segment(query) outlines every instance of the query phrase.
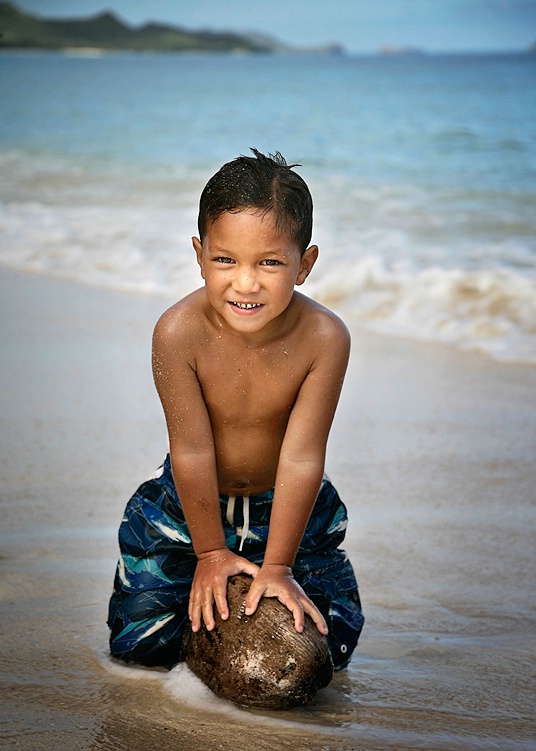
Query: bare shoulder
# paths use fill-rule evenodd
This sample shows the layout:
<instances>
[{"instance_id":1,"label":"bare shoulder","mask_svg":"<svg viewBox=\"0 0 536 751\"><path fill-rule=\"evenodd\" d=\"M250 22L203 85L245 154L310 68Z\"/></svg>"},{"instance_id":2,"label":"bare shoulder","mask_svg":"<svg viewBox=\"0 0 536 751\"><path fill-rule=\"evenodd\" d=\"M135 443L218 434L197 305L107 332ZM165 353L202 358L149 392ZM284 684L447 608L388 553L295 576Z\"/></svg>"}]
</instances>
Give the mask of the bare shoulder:
<instances>
[{"instance_id":1,"label":"bare shoulder","mask_svg":"<svg viewBox=\"0 0 536 751\"><path fill-rule=\"evenodd\" d=\"M300 334L311 348L320 352L336 350L348 354L350 347L350 334L345 324L335 313L324 306L300 293L296 292L296 301L299 311L299 324Z\"/></svg>"},{"instance_id":2,"label":"bare shoulder","mask_svg":"<svg viewBox=\"0 0 536 751\"><path fill-rule=\"evenodd\" d=\"M190 342L194 342L201 332L204 318L204 292L202 288L193 292L170 307L159 318L155 326L153 337L153 348L158 350L162 348L179 346L183 347Z\"/></svg>"},{"instance_id":3,"label":"bare shoulder","mask_svg":"<svg viewBox=\"0 0 536 751\"><path fill-rule=\"evenodd\" d=\"M197 345L206 337L205 320L205 296L204 291L202 287L176 303L163 313L157 322L154 330L152 344L152 360L153 376L159 393L171 388L176 377L181 377L197 370L197 356L196 351Z\"/></svg>"}]
</instances>

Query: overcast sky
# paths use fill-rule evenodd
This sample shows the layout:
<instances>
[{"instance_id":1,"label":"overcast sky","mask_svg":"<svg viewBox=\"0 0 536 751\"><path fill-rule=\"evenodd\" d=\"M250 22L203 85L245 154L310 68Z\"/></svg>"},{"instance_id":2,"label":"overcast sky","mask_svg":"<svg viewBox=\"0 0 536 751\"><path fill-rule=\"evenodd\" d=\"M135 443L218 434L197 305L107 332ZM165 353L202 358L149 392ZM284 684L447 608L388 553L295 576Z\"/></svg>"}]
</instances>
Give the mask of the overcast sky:
<instances>
[{"instance_id":1,"label":"overcast sky","mask_svg":"<svg viewBox=\"0 0 536 751\"><path fill-rule=\"evenodd\" d=\"M375 52L383 46L417 47L432 51L504 51L526 49L536 41L536 0L330 0L227 0L82 0L11 0L20 8L45 17L86 17L106 9L114 12L124 21L136 25L154 20L193 29L201 28L218 30L257 31L271 35L286 43L306 47L340 42L348 52Z\"/></svg>"}]
</instances>

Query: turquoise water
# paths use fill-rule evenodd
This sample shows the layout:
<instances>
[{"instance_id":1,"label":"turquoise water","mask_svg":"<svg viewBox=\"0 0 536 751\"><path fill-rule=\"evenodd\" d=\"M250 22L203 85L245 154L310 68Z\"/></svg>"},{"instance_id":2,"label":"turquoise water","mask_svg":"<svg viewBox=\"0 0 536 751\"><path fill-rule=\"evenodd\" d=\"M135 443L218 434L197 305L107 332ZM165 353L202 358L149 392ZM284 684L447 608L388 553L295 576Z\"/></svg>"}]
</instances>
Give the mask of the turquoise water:
<instances>
[{"instance_id":1,"label":"turquoise water","mask_svg":"<svg viewBox=\"0 0 536 751\"><path fill-rule=\"evenodd\" d=\"M83 282L155 294L183 294L199 284L189 240L196 231L196 205L201 188L222 163L254 146L264 151L280 150L290 161L301 162L299 170L310 185L315 202L315 237L322 257L305 290L368 328L485 351L497 358L536 362L536 59L535 55L355 57L248 57L153 55L81 55L15 53L0 55L0 163L3 177L0 188L0 264L69 277Z\"/></svg>"}]
</instances>

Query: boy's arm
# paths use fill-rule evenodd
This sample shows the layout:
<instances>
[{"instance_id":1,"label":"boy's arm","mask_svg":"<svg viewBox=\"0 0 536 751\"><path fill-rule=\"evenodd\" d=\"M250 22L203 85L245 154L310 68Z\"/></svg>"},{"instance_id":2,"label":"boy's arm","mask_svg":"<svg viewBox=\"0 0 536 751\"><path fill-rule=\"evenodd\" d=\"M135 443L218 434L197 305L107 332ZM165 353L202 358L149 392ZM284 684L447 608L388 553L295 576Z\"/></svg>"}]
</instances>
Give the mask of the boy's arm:
<instances>
[{"instance_id":1,"label":"boy's arm","mask_svg":"<svg viewBox=\"0 0 536 751\"><path fill-rule=\"evenodd\" d=\"M203 619L208 629L214 628L213 607L214 600L223 619L228 617L226 593L228 577L241 572L255 576L259 569L253 564L231 552L227 547L221 519L213 435L209 417L195 370L195 358L190 343L196 333L189 324L188 313L173 308L162 316L155 328L153 339L153 377L163 407L168 430L173 477L198 561L190 595L189 614L193 630L197 632Z\"/></svg>"},{"instance_id":2,"label":"boy's arm","mask_svg":"<svg viewBox=\"0 0 536 751\"><path fill-rule=\"evenodd\" d=\"M290 417L281 450L271 515L269 536L263 566L252 584L246 602L247 614L253 613L262 596L276 596L294 615L296 630L303 631L304 611L310 614L321 632L326 633L327 628L323 618L292 577L291 569L323 478L327 440L340 394L349 356L350 338L346 327L337 319L330 318L316 335L321 341L315 361L301 387Z\"/></svg>"}]
</instances>

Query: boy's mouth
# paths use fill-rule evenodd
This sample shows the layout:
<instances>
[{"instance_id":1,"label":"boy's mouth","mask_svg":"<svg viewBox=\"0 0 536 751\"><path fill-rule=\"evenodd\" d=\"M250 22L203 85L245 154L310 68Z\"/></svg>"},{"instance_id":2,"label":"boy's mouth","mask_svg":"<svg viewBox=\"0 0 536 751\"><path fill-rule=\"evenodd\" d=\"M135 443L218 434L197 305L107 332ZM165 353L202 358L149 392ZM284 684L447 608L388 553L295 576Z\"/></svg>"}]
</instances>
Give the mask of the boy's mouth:
<instances>
[{"instance_id":1,"label":"boy's mouth","mask_svg":"<svg viewBox=\"0 0 536 751\"><path fill-rule=\"evenodd\" d=\"M260 303L238 302L230 301L230 304L235 307L242 310L249 310L262 307L262 304Z\"/></svg>"}]
</instances>

